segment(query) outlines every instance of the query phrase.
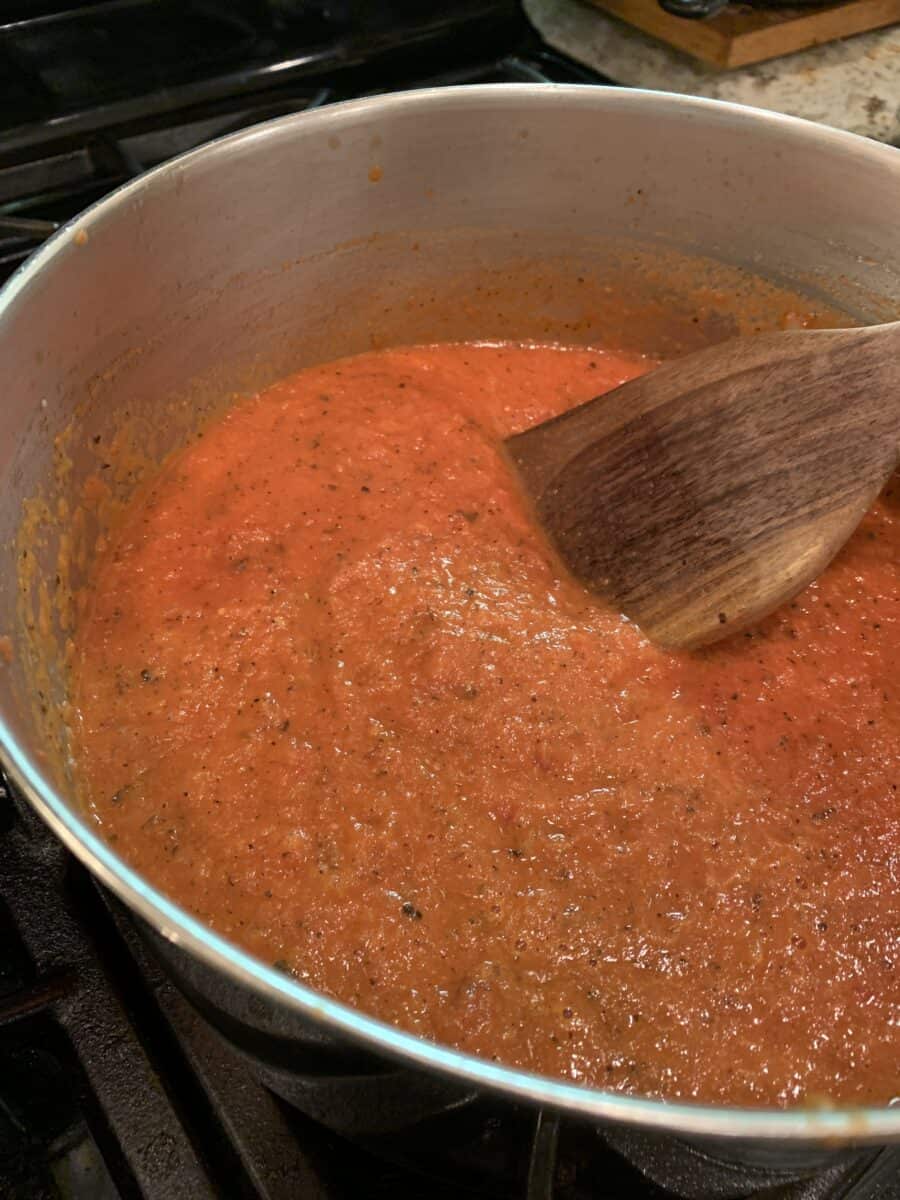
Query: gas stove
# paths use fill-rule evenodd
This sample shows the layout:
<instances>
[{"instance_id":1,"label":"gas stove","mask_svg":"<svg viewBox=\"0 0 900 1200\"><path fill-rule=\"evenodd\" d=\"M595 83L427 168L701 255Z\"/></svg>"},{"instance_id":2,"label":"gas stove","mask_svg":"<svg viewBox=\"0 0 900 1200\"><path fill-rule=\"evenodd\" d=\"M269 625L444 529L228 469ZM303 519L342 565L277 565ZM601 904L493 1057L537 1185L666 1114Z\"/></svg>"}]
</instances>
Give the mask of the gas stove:
<instances>
[{"instance_id":1,"label":"gas stove","mask_svg":"<svg viewBox=\"0 0 900 1200\"><path fill-rule=\"evenodd\" d=\"M827 1167L803 1162L790 1171L740 1167L686 1145L597 1128L479 1094L457 1097L378 1133L344 1117L424 1085L415 1072L381 1067L361 1053L358 1063L310 1063L302 1097L289 1104L263 1068L209 1027L161 970L131 917L76 863L19 799L0 783L0 1200L283 1200L293 1196L323 1200L461 1200L481 1196L507 1200L740 1200L900 1200L900 1169L896 1150L873 1150L837 1159ZM0 280L8 276L54 228L117 186L177 153L261 120L357 96L427 85L505 81L609 82L543 44L515 2L450 0L439 6L408 0L377 4L352 0L0 0Z\"/></svg>"}]
</instances>

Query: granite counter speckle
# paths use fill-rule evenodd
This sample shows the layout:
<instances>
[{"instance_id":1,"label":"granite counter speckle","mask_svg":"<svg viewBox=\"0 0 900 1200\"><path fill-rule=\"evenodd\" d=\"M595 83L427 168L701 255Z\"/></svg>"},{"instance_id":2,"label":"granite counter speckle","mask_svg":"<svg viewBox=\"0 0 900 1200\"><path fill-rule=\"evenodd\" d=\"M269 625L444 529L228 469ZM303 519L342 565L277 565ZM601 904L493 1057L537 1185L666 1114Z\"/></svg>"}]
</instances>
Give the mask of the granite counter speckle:
<instances>
[{"instance_id":1,"label":"granite counter speckle","mask_svg":"<svg viewBox=\"0 0 900 1200\"><path fill-rule=\"evenodd\" d=\"M755 65L719 72L578 0L525 0L525 9L536 28L550 44L621 84L732 101L798 116L900 146L900 25L870 32Z\"/></svg>"}]
</instances>

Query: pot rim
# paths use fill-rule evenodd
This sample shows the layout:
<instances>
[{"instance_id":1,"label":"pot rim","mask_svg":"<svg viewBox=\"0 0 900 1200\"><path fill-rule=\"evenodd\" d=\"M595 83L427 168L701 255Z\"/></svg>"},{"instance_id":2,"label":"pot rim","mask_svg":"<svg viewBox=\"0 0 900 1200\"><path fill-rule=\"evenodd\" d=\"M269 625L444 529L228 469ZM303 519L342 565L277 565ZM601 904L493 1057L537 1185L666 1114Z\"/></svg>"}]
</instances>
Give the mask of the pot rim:
<instances>
[{"instance_id":1,"label":"pot rim","mask_svg":"<svg viewBox=\"0 0 900 1200\"><path fill-rule=\"evenodd\" d=\"M487 1061L405 1032L312 990L231 944L159 892L113 852L55 789L36 758L20 747L0 711L0 755L11 779L58 838L96 877L165 938L259 995L389 1056L519 1100L594 1119L694 1137L843 1145L900 1141L900 1107L746 1108L651 1099L594 1089ZM71 248L76 236L104 223L140 193L151 192L169 176L202 161L206 166L256 141L275 141L301 130L335 130L371 115L418 109L425 117L431 109L513 108L517 113L558 103L594 109L598 113L635 109L652 117L675 113L686 122L731 122L740 136L741 128L780 130L845 155L881 161L896 172L900 190L900 153L891 147L804 120L731 103L637 89L568 84L483 84L420 89L343 102L268 121L213 141L166 162L116 190L68 222L20 267L0 292L0 335L5 315L26 298L31 283Z\"/></svg>"}]
</instances>

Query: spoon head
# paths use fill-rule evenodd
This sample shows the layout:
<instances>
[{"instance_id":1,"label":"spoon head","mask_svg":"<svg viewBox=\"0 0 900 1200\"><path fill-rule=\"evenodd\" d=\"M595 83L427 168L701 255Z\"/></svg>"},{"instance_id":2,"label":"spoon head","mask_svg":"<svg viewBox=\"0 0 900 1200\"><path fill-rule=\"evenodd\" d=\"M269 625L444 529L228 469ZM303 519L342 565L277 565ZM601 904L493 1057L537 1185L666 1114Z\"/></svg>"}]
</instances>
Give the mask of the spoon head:
<instances>
[{"instance_id":1,"label":"spoon head","mask_svg":"<svg viewBox=\"0 0 900 1200\"><path fill-rule=\"evenodd\" d=\"M652 640L669 647L697 647L736 632L774 610L814 579L849 537L897 465L900 448L900 356L880 329L780 333L732 342L666 365L550 422L509 439L506 446L540 520L570 571L636 622Z\"/></svg>"}]
</instances>

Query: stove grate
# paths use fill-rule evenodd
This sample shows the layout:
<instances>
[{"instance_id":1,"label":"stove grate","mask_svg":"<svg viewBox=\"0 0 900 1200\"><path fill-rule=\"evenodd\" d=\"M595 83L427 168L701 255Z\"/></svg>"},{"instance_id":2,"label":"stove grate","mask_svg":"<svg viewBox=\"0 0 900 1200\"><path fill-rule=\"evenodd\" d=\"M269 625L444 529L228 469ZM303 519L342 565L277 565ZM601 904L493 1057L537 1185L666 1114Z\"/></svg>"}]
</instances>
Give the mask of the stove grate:
<instances>
[{"instance_id":1,"label":"stove grate","mask_svg":"<svg viewBox=\"0 0 900 1200\"><path fill-rule=\"evenodd\" d=\"M305 0L206 0L202 5L153 0L105 0L75 7L45 4L46 15L25 21L6 14L0 0L0 281L13 272L54 228L140 173L205 142L259 122L354 97L421 86L493 82L609 82L544 45L512 0L456 0L452 5L430 6L405 0L376 6L355 0L315 5Z\"/></svg>"}]
</instances>

